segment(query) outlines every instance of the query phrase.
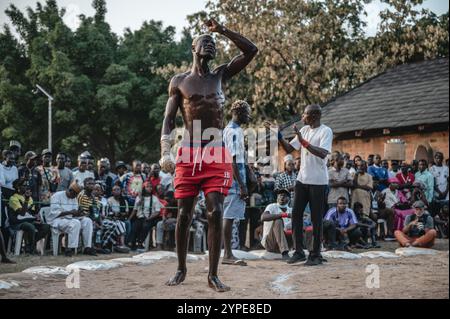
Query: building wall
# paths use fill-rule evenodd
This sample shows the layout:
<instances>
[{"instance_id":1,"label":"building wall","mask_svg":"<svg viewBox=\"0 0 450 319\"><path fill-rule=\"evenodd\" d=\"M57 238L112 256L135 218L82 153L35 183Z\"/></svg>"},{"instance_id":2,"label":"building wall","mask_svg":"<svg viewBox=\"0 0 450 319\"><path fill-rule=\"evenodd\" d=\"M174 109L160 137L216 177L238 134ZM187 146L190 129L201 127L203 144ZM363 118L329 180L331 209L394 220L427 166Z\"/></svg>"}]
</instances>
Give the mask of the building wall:
<instances>
[{"instance_id":1,"label":"building wall","mask_svg":"<svg viewBox=\"0 0 450 319\"><path fill-rule=\"evenodd\" d=\"M380 154L383 158L384 154L384 143L391 138L399 138L405 141L406 151L406 161L410 162L414 159L421 159L423 153L427 154L430 160L436 151L441 151L444 155L445 159L449 158L449 131L440 131L442 132L419 133L400 135L389 135L380 137L364 138L364 137L346 140L333 140L333 151L337 150L338 151L350 153L351 158L356 155L361 155L365 160L369 154ZM285 153L282 147L279 147L278 152L278 164L281 169L283 166L283 158ZM294 156L298 156L296 153Z\"/></svg>"},{"instance_id":2,"label":"building wall","mask_svg":"<svg viewBox=\"0 0 450 319\"><path fill-rule=\"evenodd\" d=\"M333 144L333 150L336 150L350 153L351 157L361 155L365 160L369 154L380 154L383 158L384 154L384 145L386 141L392 138L399 138L405 141L406 151L406 161L410 162L415 159L421 159L426 155L428 155L428 160L432 159L434 152L439 151L443 152L445 158L449 158L449 131L440 131L442 132L420 133L409 134L394 136L386 136L370 138L357 138L350 140L335 140Z\"/></svg>"}]
</instances>

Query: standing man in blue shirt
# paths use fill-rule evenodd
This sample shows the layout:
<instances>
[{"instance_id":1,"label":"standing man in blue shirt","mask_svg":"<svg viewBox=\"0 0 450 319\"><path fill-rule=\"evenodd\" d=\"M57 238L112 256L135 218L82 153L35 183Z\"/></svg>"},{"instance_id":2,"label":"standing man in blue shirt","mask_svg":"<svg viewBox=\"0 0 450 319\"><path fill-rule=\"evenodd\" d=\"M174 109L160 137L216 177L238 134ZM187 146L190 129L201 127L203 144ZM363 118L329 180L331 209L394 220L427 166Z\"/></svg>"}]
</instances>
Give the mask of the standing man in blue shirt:
<instances>
[{"instance_id":1,"label":"standing man in blue shirt","mask_svg":"<svg viewBox=\"0 0 450 319\"><path fill-rule=\"evenodd\" d=\"M233 224L234 220L244 220L246 201L249 195L246 183L246 170L245 153L244 134L241 125L248 124L251 119L250 114L250 107L248 103L244 101L238 100L232 104L231 110L232 114L232 119L223 131L223 138L225 146L229 151L233 161L232 163L233 179L232 185L227 195L224 200L224 223L223 227L224 239L224 256L221 264L226 264L246 266L245 261L237 259L232 253L231 244Z\"/></svg>"},{"instance_id":2,"label":"standing man in blue shirt","mask_svg":"<svg viewBox=\"0 0 450 319\"><path fill-rule=\"evenodd\" d=\"M388 170L381 165L382 162L381 157L378 153L374 157L374 161L373 165L369 166L367 171L373 178L374 184L374 188L380 192L387 188L388 183L387 182L387 181L389 177Z\"/></svg>"}]
</instances>

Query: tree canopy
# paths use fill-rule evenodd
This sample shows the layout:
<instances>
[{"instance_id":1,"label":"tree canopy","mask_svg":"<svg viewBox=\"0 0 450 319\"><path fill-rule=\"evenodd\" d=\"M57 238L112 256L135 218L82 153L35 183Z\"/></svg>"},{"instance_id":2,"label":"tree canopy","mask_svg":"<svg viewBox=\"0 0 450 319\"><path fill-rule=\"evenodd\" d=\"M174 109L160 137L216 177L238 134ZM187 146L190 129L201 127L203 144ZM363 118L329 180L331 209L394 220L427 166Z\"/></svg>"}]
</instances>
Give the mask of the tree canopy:
<instances>
[{"instance_id":1,"label":"tree canopy","mask_svg":"<svg viewBox=\"0 0 450 319\"><path fill-rule=\"evenodd\" d=\"M191 61L191 47L192 37L202 33L202 24L207 17L214 17L231 29L241 33L256 43L260 50L254 62L231 81L226 89L227 107L234 99L246 99L252 104L255 120L272 119L282 121L303 110L304 106L311 103L322 103L394 65L439 57L448 57L448 13L437 17L432 11L415 9L422 1L382 0L390 6L380 14L381 23L375 36L367 37L363 31L365 25L362 18L367 0L333 0L317 1L295 0L223 0L209 1L205 10L189 16L190 28L184 30L181 40L176 42L174 27L164 27L161 21L145 21L137 31L126 30L122 36L114 34L105 19L107 8L105 0L93 0L92 5L96 11L93 17L80 16L81 24L74 32L62 21L66 10L58 7L55 0L46 0L45 4L37 2L35 8L28 8L24 13L12 4L6 12L19 38L5 25L0 33L0 145L6 146L8 139L20 140L25 151L31 149L38 151L47 146L47 98L41 94L35 95L31 92L37 83L46 89L54 96L53 135L53 148L75 155L87 149L97 157L106 156L113 160L130 160L135 158L151 161L159 159L159 137L167 95L168 80L176 73L186 71ZM215 63L219 64L229 60L239 52L226 38L219 36L217 40L219 54Z\"/></svg>"}]
</instances>

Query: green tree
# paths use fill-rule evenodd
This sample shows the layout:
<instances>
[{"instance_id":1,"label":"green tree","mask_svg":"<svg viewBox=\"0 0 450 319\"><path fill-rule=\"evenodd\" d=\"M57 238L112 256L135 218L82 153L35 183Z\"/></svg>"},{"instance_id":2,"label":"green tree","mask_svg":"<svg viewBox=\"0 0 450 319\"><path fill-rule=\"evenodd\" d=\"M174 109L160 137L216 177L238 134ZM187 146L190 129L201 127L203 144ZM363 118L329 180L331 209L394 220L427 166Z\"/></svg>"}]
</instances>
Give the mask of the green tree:
<instances>
[{"instance_id":1,"label":"green tree","mask_svg":"<svg viewBox=\"0 0 450 319\"><path fill-rule=\"evenodd\" d=\"M28 8L25 14L12 5L5 11L19 35L20 41L15 38L7 26L0 34L0 137L5 140L14 138L20 140L26 149L42 150L47 145L47 98L41 94L33 95L31 91L37 82L54 96L53 111L53 146L55 150L63 150L75 156L88 148L96 157L107 156L113 161L120 159L128 161L136 157L151 161L158 160L158 153L153 150L159 146L159 133L167 95L167 82L156 70L170 62L177 66L190 57L189 44L191 40L189 33L185 33L180 43L174 40L175 31L173 27L163 28L161 22L151 21L145 22L140 29L133 32L128 29L122 38L113 33L105 20L106 4L104 0L93 0L94 17L80 16L81 24L74 32L64 24L65 9L59 9L55 0L47 0L44 5L37 1L35 9Z\"/></svg>"},{"instance_id":2,"label":"green tree","mask_svg":"<svg viewBox=\"0 0 450 319\"><path fill-rule=\"evenodd\" d=\"M349 1L333 0L317 1L295 0L290 1L278 0L219 0L207 2L207 12L203 11L189 17L193 34L202 33L202 25L207 16L213 16L230 28L243 34L256 43L259 49L259 53L254 62L231 83L225 92L234 98L246 98L254 105L254 119L261 120L269 118L283 120L295 113L301 113L305 105L312 103L322 103L337 95L339 95L393 65L442 56L448 56L448 14L437 18L432 12L425 10L419 12L415 11L416 5L421 4L421 0L386 0L390 7L381 13L382 23L375 37L367 38L363 31L365 24L361 17L365 14L364 5L370 1L357 0ZM236 54L236 49L221 37L217 37L221 54L218 63L226 61Z\"/></svg>"}]
</instances>

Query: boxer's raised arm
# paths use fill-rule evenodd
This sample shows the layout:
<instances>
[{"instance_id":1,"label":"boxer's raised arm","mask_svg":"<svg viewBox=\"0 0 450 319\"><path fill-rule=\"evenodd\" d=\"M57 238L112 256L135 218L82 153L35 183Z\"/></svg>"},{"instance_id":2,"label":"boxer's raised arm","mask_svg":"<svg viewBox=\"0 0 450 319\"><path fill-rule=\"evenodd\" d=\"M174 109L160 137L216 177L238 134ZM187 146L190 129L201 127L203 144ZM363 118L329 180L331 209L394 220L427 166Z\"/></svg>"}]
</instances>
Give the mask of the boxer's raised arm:
<instances>
[{"instance_id":1,"label":"boxer's raised arm","mask_svg":"<svg viewBox=\"0 0 450 319\"><path fill-rule=\"evenodd\" d=\"M227 64L220 67L224 67L223 74L223 79L225 80L233 76L238 73L246 67L252 60L258 52L258 47L249 40L243 36L236 32L232 31L221 25L217 23L214 19L210 19L206 24L212 32L216 32L223 35L232 41L243 53L235 57Z\"/></svg>"}]
</instances>

